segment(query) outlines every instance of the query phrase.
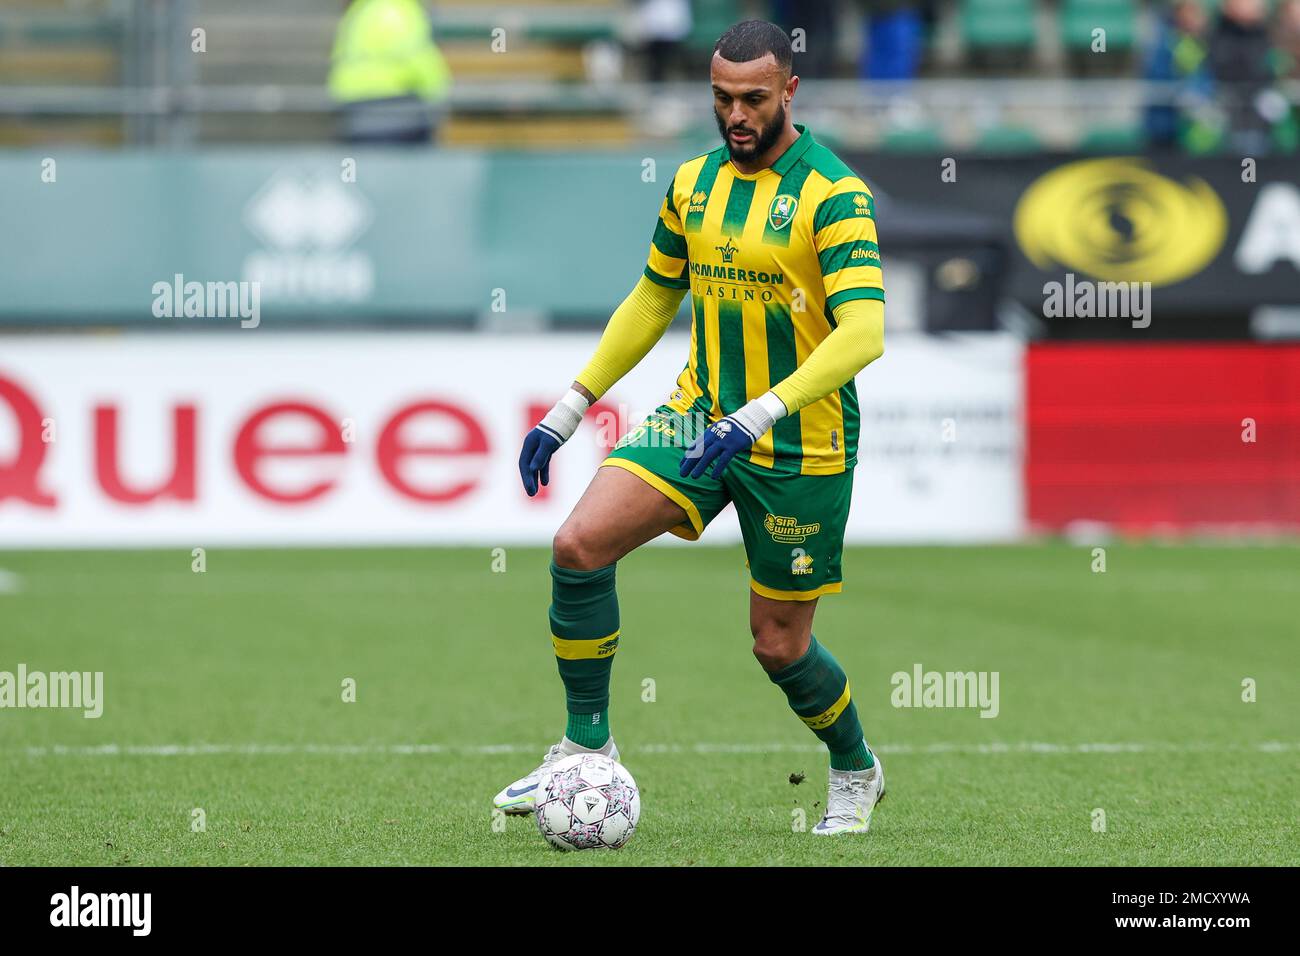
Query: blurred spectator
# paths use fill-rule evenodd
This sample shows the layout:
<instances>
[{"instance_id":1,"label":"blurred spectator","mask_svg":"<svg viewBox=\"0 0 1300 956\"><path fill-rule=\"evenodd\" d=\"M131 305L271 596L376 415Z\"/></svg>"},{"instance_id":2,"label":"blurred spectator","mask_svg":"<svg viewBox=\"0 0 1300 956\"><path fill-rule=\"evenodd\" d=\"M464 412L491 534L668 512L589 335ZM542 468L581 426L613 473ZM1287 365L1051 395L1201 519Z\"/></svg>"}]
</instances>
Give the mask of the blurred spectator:
<instances>
[{"instance_id":1,"label":"blurred spectator","mask_svg":"<svg viewBox=\"0 0 1300 956\"><path fill-rule=\"evenodd\" d=\"M866 14L864 55L860 64L860 76L867 79L882 80L903 80L915 78L918 71L924 44L924 31L921 4L912 0L863 0L862 5Z\"/></svg>"},{"instance_id":2,"label":"blurred spectator","mask_svg":"<svg viewBox=\"0 0 1300 956\"><path fill-rule=\"evenodd\" d=\"M1210 42L1210 64L1226 114L1231 149L1247 156L1268 151L1272 125L1281 120L1286 101L1272 88L1276 64L1267 19L1268 10L1266 0L1224 0L1218 21Z\"/></svg>"},{"instance_id":3,"label":"blurred spectator","mask_svg":"<svg viewBox=\"0 0 1300 956\"><path fill-rule=\"evenodd\" d=\"M793 30L803 29L803 49L794 51L794 72L803 78L830 77L834 71L836 39L836 0L776 0L772 5L772 20L794 37Z\"/></svg>"},{"instance_id":4,"label":"blurred spectator","mask_svg":"<svg viewBox=\"0 0 1300 956\"><path fill-rule=\"evenodd\" d=\"M1276 12L1274 51L1277 58L1277 73L1279 77L1300 82L1300 0L1283 0ZM1283 152L1293 152L1300 147L1300 104L1288 103L1284 105L1285 115L1282 121L1274 125L1274 141Z\"/></svg>"},{"instance_id":5,"label":"blurred spectator","mask_svg":"<svg viewBox=\"0 0 1300 956\"><path fill-rule=\"evenodd\" d=\"M1167 18L1161 21L1156 41L1148 56L1144 71L1145 78L1151 81L1176 84L1172 94L1165 94L1146 109L1145 127L1150 145L1167 147L1180 144L1197 152L1197 143L1217 139L1217 134L1200 119L1211 100L1214 79L1210 73L1207 36L1208 18L1199 0L1182 0L1173 6Z\"/></svg>"},{"instance_id":6,"label":"blurred spectator","mask_svg":"<svg viewBox=\"0 0 1300 956\"><path fill-rule=\"evenodd\" d=\"M445 59L434 42L429 17L419 0L352 0L339 24L333 50L329 86L332 97L343 105L342 138L351 143L430 143L436 131L439 105L446 97L451 78Z\"/></svg>"},{"instance_id":7,"label":"blurred spectator","mask_svg":"<svg viewBox=\"0 0 1300 956\"><path fill-rule=\"evenodd\" d=\"M679 62L682 45L689 36L692 28L692 15L689 0L640 0L637 20L646 60L647 79L653 82L662 82Z\"/></svg>"},{"instance_id":8,"label":"blurred spectator","mask_svg":"<svg viewBox=\"0 0 1300 956\"><path fill-rule=\"evenodd\" d=\"M1300 0L1284 0L1277 9L1275 43L1280 61L1280 75L1290 79L1300 79Z\"/></svg>"}]
</instances>

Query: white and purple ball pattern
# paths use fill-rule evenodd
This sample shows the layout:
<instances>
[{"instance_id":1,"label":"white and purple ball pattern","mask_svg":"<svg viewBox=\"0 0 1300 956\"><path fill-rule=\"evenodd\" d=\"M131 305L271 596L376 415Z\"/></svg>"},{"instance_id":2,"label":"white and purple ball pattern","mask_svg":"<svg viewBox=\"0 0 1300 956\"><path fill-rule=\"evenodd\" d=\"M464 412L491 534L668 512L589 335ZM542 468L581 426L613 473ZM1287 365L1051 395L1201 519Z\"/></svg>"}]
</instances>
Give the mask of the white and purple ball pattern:
<instances>
[{"instance_id":1,"label":"white and purple ball pattern","mask_svg":"<svg viewBox=\"0 0 1300 956\"><path fill-rule=\"evenodd\" d=\"M534 815L540 832L551 845L561 850L574 850L604 848L618 849L625 845L634 833L640 814L640 799L636 783L624 767L609 757L598 754L578 754L561 759L540 783Z\"/></svg>"}]
</instances>

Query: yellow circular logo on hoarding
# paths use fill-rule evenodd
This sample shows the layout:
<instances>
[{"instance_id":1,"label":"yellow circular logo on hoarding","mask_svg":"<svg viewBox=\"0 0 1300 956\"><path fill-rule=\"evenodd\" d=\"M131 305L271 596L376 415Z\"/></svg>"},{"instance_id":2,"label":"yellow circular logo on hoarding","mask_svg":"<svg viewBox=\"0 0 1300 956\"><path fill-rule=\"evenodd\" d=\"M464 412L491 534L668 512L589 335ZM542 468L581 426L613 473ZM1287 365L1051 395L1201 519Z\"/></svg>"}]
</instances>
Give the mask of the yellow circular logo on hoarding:
<instances>
[{"instance_id":1,"label":"yellow circular logo on hoarding","mask_svg":"<svg viewBox=\"0 0 1300 956\"><path fill-rule=\"evenodd\" d=\"M1033 182L1019 199L1014 218L1015 236L1025 256L1043 271L1061 267L1086 273L1104 281L1150 282L1153 286L1168 285L1198 273L1216 256L1227 233L1227 211L1208 182L1193 176L1181 183L1160 174L1139 158L1108 158L1074 162L1053 170Z\"/></svg>"}]
</instances>

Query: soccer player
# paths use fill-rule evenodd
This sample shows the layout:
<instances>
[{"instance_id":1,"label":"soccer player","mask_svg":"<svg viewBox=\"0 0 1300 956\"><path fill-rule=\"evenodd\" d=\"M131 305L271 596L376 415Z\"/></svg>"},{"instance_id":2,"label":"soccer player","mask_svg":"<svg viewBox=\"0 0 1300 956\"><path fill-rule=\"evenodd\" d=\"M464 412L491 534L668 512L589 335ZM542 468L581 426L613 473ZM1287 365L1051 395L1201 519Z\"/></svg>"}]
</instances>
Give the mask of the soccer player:
<instances>
[{"instance_id":1,"label":"soccer player","mask_svg":"<svg viewBox=\"0 0 1300 956\"><path fill-rule=\"evenodd\" d=\"M594 355L567 393L526 437L518 464L527 494L547 483L550 457L574 432L588 408L641 360L667 329L689 288L694 319L688 359L667 401L617 443L554 538L550 627L569 714L565 734L534 771L499 792L494 805L507 813L532 813L538 782L550 766L567 755L595 751L617 758L608 715L610 672L621 634L614 575L618 559L666 531L693 541L729 501L737 510L751 575L750 618L754 655L797 715L829 748L830 770L826 814L812 832L820 835L865 832L884 789L883 767L866 743L845 673L811 629L818 598L841 590L841 554L858 443L859 413L853 376L883 352L883 288L871 193L858 176L789 115L799 79L793 75L791 41L779 27L759 20L733 26L717 42L710 66L714 109L724 145L678 167L660 211L644 276L611 317Z\"/></svg>"}]
</instances>

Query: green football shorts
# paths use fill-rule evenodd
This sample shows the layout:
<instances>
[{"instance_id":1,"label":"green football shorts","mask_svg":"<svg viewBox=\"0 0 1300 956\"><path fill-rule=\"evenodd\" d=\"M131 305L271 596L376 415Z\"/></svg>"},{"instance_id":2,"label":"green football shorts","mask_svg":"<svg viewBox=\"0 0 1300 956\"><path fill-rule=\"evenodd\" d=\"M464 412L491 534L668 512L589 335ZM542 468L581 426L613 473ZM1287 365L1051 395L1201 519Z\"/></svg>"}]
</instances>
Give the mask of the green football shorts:
<instances>
[{"instance_id":1,"label":"green football shorts","mask_svg":"<svg viewBox=\"0 0 1300 956\"><path fill-rule=\"evenodd\" d=\"M694 541L729 502L735 504L749 564L752 590L762 596L778 600L809 600L842 590L841 560L852 487L852 468L840 474L806 475L778 473L737 456L728 465L721 480L711 476L712 466L698 479L680 477L679 468L685 451L708 423L700 415L684 415L664 404L619 441L601 465L620 467L640 477L683 508L690 520L670 530L677 536Z\"/></svg>"}]
</instances>

